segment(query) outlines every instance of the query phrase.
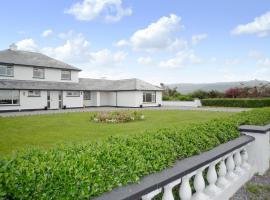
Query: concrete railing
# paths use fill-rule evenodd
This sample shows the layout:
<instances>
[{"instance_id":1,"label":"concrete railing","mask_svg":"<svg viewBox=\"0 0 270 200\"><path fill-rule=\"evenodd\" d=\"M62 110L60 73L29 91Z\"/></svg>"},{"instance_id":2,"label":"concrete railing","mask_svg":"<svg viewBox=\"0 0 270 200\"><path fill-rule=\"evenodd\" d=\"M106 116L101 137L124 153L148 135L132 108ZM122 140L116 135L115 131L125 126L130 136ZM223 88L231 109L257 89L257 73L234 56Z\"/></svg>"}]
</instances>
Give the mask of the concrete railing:
<instances>
[{"instance_id":1,"label":"concrete railing","mask_svg":"<svg viewBox=\"0 0 270 200\"><path fill-rule=\"evenodd\" d=\"M201 107L202 105L200 100L198 99L193 100L195 101L162 101L162 105L165 106L176 106L174 107L178 106L191 107Z\"/></svg>"},{"instance_id":2,"label":"concrete railing","mask_svg":"<svg viewBox=\"0 0 270 200\"><path fill-rule=\"evenodd\" d=\"M269 167L269 137L270 125L265 126L242 126L238 129L244 134L238 138L229 142L222 144L211 150L195 156L181 160L176 162L174 166L166 169L158 173L152 174L143 178L138 184L133 184L123 187L118 188L99 197L95 200L151 200L159 195L162 197L162 200L174 200L176 195L183 200L204 200L208 199L219 200L227 200L251 178L256 173L263 174ZM173 188L177 188L176 192L173 193Z\"/></svg>"}]
</instances>

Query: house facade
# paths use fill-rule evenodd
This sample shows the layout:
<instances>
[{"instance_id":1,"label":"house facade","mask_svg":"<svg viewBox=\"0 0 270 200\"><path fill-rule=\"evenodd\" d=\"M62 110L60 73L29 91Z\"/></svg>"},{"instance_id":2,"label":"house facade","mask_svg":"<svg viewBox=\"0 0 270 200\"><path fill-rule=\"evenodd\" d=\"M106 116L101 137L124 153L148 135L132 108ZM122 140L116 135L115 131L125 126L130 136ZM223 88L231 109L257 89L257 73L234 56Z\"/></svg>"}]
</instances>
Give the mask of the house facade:
<instances>
[{"instance_id":1,"label":"house facade","mask_svg":"<svg viewBox=\"0 0 270 200\"><path fill-rule=\"evenodd\" d=\"M161 106L162 100L162 89L138 79L111 80L97 79L79 78L80 69L47 56L36 52L20 51L13 47L6 50L0 51L0 111L23 110L50 109L83 108L81 107L102 106L129 107L138 107Z\"/></svg>"}]
</instances>

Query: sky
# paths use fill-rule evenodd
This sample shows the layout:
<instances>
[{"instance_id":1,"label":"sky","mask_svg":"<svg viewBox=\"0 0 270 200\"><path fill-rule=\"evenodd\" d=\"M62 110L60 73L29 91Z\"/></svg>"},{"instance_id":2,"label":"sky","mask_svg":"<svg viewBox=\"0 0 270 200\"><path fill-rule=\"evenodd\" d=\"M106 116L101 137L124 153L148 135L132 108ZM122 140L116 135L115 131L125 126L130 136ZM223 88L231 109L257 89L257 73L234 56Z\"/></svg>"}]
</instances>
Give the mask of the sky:
<instances>
[{"instance_id":1,"label":"sky","mask_svg":"<svg viewBox=\"0 0 270 200\"><path fill-rule=\"evenodd\" d=\"M204 83L253 80L257 79L270 81L270 0L205 0L201 1L192 0L100 0L3 0L0 3L1 10L0 15L0 25L1 29L0 46L1 50L7 49L13 42L17 45L18 49L23 50L40 52L73 65L84 70L79 73L81 77L114 79L137 78L156 84L163 83Z\"/></svg>"}]
</instances>

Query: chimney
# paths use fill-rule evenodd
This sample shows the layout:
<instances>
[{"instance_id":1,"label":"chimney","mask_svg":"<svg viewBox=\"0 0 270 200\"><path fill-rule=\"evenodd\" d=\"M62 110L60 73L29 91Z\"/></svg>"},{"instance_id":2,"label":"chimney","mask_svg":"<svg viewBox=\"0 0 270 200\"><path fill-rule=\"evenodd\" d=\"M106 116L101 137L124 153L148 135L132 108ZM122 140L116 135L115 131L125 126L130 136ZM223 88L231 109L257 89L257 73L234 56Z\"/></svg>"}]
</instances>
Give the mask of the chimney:
<instances>
[{"instance_id":1,"label":"chimney","mask_svg":"<svg viewBox=\"0 0 270 200\"><path fill-rule=\"evenodd\" d=\"M17 45L14 43L12 43L9 47L10 50L16 51L17 49Z\"/></svg>"}]
</instances>

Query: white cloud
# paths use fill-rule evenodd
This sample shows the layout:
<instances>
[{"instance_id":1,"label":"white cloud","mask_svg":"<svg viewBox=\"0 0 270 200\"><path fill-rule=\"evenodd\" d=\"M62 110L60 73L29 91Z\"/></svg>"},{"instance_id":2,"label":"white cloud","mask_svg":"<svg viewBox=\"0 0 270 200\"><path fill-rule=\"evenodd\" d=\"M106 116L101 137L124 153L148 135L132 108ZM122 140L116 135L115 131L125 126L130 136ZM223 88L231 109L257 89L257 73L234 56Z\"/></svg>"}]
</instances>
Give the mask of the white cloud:
<instances>
[{"instance_id":1,"label":"white cloud","mask_svg":"<svg viewBox=\"0 0 270 200\"><path fill-rule=\"evenodd\" d=\"M204 33L205 34L197 34L192 36L192 44L195 45L199 43L201 41L207 39L208 35Z\"/></svg>"},{"instance_id":2,"label":"white cloud","mask_svg":"<svg viewBox=\"0 0 270 200\"><path fill-rule=\"evenodd\" d=\"M137 60L138 64L143 65L149 65L153 64L153 60L149 57L139 57Z\"/></svg>"},{"instance_id":3,"label":"white cloud","mask_svg":"<svg viewBox=\"0 0 270 200\"><path fill-rule=\"evenodd\" d=\"M186 51L181 51L177 53L175 57L165 61L161 61L160 64L161 67L164 68L170 68L172 69L181 68L188 65L193 64L197 64L201 63L201 59L195 55L193 51L189 50L184 50Z\"/></svg>"},{"instance_id":4,"label":"white cloud","mask_svg":"<svg viewBox=\"0 0 270 200\"><path fill-rule=\"evenodd\" d=\"M268 12L256 18L251 22L246 24L243 24L239 25L232 30L232 34L236 35L249 34L255 34L259 37L263 37L267 36L270 30L270 12Z\"/></svg>"},{"instance_id":5,"label":"white cloud","mask_svg":"<svg viewBox=\"0 0 270 200\"><path fill-rule=\"evenodd\" d=\"M262 54L261 56L261 53L255 50L252 50L248 52L248 57L252 58L253 59L257 59L261 58Z\"/></svg>"},{"instance_id":6,"label":"white cloud","mask_svg":"<svg viewBox=\"0 0 270 200\"><path fill-rule=\"evenodd\" d=\"M118 42L114 43L114 46L119 47L127 46L129 43L128 41L124 40L119 40Z\"/></svg>"},{"instance_id":7,"label":"white cloud","mask_svg":"<svg viewBox=\"0 0 270 200\"><path fill-rule=\"evenodd\" d=\"M231 59L226 59L225 61L225 65L230 65L228 66L237 65L241 62L240 61L238 58L229 58Z\"/></svg>"},{"instance_id":8,"label":"white cloud","mask_svg":"<svg viewBox=\"0 0 270 200\"><path fill-rule=\"evenodd\" d=\"M107 67L111 67L116 65L117 64L121 63L126 58L127 54L127 53L121 51L117 52L114 53L107 49L105 49L95 52L91 52L90 55L90 64L94 66Z\"/></svg>"},{"instance_id":9,"label":"white cloud","mask_svg":"<svg viewBox=\"0 0 270 200\"><path fill-rule=\"evenodd\" d=\"M37 46L34 40L30 38L26 39L20 41L16 43L16 45L18 49L19 50L34 51L38 50L37 49Z\"/></svg>"},{"instance_id":10,"label":"white cloud","mask_svg":"<svg viewBox=\"0 0 270 200\"><path fill-rule=\"evenodd\" d=\"M41 35L43 37L47 37L53 33L54 32L50 29L43 31Z\"/></svg>"},{"instance_id":11,"label":"white cloud","mask_svg":"<svg viewBox=\"0 0 270 200\"><path fill-rule=\"evenodd\" d=\"M77 20L86 21L90 21L95 19L99 17L103 18L107 21L117 21L121 20L124 16L128 16L132 14L132 9L130 8L124 8L122 4L122 0L83 0L83 2L79 2L72 5L69 9L65 10L65 13L73 15Z\"/></svg>"},{"instance_id":12,"label":"white cloud","mask_svg":"<svg viewBox=\"0 0 270 200\"><path fill-rule=\"evenodd\" d=\"M177 38L173 38L172 35L174 33L183 27L180 23L181 19L180 17L175 15L176 14L170 14L170 16L166 16L162 17L157 21L149 25L145 28L137 31L131 36L129 40L120 40L120 41L116 43L120 45L119 46L129 45L133 47L133 49L138 50L142 50L151 52L159 50L167 50L178 49L182 47L187 45L187 41Z\"/></svg>"},{"instance_id":13,"label":"white cloud","mask_svg":"<svg viewBox=\"0 0 270 200\"><path fill-rule=\"evenodd\" d=\"M270 58L263 58L258 60L258 65L261 66L265 66L270 67Z\"/></svg>"}]
</instances>

